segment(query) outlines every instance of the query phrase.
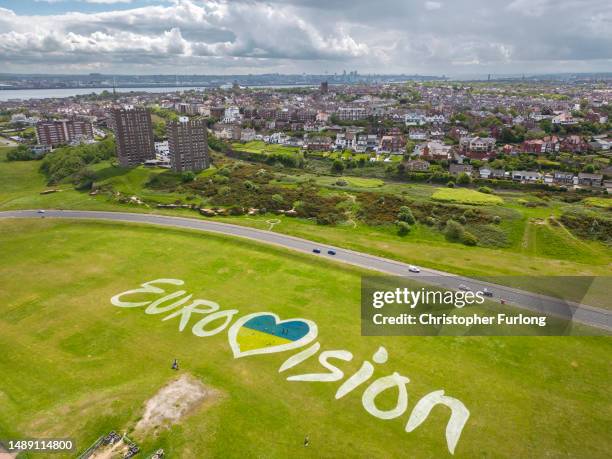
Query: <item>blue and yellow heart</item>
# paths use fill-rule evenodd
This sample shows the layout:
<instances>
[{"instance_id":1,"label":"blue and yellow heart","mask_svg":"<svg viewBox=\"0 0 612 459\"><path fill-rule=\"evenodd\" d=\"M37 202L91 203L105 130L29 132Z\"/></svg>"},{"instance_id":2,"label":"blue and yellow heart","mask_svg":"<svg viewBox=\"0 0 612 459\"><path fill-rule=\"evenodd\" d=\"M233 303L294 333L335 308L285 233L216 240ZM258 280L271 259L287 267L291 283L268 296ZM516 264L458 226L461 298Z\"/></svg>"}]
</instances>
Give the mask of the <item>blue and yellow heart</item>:
<instances>
[{"instance_id":1,"label":"blue and yellow heart","mask_svg":"<svg viewBox=\"0 0 612 459\"><path fill-rule=\"evenodd\" d=\"M304 337L311 330L308 324L300 320L277 323L274 317L270 315L259 315L245 322L238 332L237 341L242 352L257 349L282 345L296 341Z\"/></svg>"}]
</instances>

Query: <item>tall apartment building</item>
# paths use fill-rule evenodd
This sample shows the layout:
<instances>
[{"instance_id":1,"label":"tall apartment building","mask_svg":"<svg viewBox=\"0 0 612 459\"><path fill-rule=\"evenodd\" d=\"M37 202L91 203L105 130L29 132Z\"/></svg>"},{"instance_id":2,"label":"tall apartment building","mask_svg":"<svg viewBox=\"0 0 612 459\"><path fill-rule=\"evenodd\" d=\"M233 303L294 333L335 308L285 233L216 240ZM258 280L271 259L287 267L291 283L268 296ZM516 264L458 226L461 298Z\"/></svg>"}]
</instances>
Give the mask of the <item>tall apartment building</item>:
<instances>
[{"instance_id":1,"label":"tall apartment building","mask_svg":"<svg viewBox=\"0 0 612 459\"><path fill-rule=\"evenodd\" d=\"M177 172L188 171L196 171L208 168L210 163L208 152L206 120L190 120L186 117L180 117L178 121L174 121L167 124L167 131L171 166L173 170Z\"/></svg>"},{"instance_id":2,"label":"tall apartment building","mask_svg":"<svg viewBox=\"0 0 612 459\"><path fill-rule=\"evenodd\" d=\"M116 141L116 149L119 162L121 166L126 167L135 166L149 159L155 159L155 154L154 139L150 114L147 109L130 107L126 108L116 108L112 110L112 118Z\"/></svg>"},{"instance_id":3,"label":"tall apartment building","mask_svg":"<svg viewBox=\"0 0 612 459\"><path fill-rule=\"evenodd\" d=\"M65 144L82 139L89 140L93 139L93 130L91 122L85 121L63 119L65 120L51 120L38 122L36 126L36 132L38 144L54 146Z\"/></svg>"},{"instance_id":4,"label":"tall apartment building","mask_svg":"<svg viewBox=\"0 0 612 459\"><path fill-rule=\"evenodd\" d=\"M339 119L344 121L348 121L365 119L367 116L367 112L365 108L359 107L339 107L337 114Z\"/></svg>"}]
</instances>

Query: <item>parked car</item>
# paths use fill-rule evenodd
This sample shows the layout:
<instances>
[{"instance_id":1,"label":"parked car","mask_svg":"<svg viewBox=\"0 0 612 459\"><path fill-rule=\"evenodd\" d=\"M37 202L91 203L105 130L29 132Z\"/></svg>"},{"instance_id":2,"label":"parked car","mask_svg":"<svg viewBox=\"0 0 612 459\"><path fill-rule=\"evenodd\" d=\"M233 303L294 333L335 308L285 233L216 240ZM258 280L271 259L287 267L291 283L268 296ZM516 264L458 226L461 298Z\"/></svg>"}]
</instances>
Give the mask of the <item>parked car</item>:
<instances>
[{"instance_id":1,"label":"parked car","mask_svg":"<svg viewBox=\"0 0 612 459\"><path fill-rule=\"evenodd\" d=\"M330 255L336 255L336 251L330 249L326 252Z\"/></svg>"},{"instance_id":2,"label":"parked car","mask_svg":"<svg viewBox=\"0 0 612 459\"><path fill-rule=\"evenodd\" d=\"M321 253L321 250L317 248L314 248L312 251L317 254Z\"/></svg>"},{"instance_id":3,"label":"parked car","mask_svg":"<svg viewBox=\"0 0 612 459\"><path fill-rule=\"evenodd\" d=\"M420 268L416 266L412 265L409 266L409 271L414 273L418 273L420 272Z\"/></svg>"}]
</instances>

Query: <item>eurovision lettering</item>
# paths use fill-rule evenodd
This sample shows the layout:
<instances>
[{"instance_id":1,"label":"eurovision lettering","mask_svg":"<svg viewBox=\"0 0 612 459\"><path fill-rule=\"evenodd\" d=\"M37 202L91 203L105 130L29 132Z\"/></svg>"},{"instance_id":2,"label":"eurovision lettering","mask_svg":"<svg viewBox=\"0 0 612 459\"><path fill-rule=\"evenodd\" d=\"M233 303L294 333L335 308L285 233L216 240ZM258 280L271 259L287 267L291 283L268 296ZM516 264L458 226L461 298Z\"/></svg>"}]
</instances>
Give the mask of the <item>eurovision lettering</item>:
<instances>
[{"instance_id":1,"label":"eurovision lettering","mask_svg":"<svg viewBox=\"0 0 612 459\"><path fill-rule=\"evenodd\" d=\"M189 325L194 336L207 337L216 335L227 329L228 342L235 358L302 349L284 361L279 369L279 373L285 373L318 354L318 360L325 371L318 373L294 374L287 376L286 380L296 382L342 382L335 394L335 399L341 399L361 387L365 387L361 396L363 408L374 417L384 420L399 418L408 410L408 394L407 385L411 380L397 372L372 380L376 366L384 365L388 359L388 351L382 346L372 355L371 360L364 360L359 370L345 379L345 373L331 361L352 361L354 356L351 351L340 349L321 351L321 344L317 341L318 331L316 322L302 318L282 319L273 312L256 312L236 318L240 311L233 309L221 309L220 305L213 301L195 298L185 290L178 290L168 293L161 286L183 286L185 281L177 279L157 279L141 284L140 288L121 292L110 299L112 305L123 308L144 308L145 313L151 315L163 315L162 321L178 320L178 331L183 332ZM446 395L443 390L436 390L425 395L416 403L406 421L405 431L410 433L422 424L436 405L443 405L450 409L450 416L446 428L446 440L449 451L453 455L470 412L460 400ZM385 390L397 388L398 395L395 407L387 410L380 409L375 401ZM129 301L130 295L157 295L156 299L144 301Z\"/></svg>"}]
</instances>

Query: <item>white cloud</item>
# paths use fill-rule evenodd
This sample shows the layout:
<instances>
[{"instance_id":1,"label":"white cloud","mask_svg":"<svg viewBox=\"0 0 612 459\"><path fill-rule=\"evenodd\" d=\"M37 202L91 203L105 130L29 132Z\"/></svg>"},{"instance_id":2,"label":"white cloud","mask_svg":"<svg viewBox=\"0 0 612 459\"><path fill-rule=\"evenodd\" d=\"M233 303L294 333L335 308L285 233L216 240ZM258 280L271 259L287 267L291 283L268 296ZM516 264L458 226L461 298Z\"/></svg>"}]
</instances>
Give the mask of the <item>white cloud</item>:
<instances>
[{"instance_id":1,"label":"white cloud","mask_svg":"<svg viewBox=\"0 0 612 459\"><path fill-rule=\"evenodd\" d=\"M185 72L208 73L334 71L357 69L363 72L392 73L451 73L455 71L512 72L559 70L560 62L573 62L576 68L612 69L612 2L604 0L513 0L508 4L500 0L464 0L452 2L431 1L379 0L375 5L369 0L352 0L350 9L344 0L174 0L161 3L156 4L92 13L73 12L51 15L21 15L0 7L0 61L8 71L47 71L50 65L57 71L100 68L115 72ZM91 2L126 2L130 0L80 0ZM547 19L553 8L554 20Z\"/></svg>"},{"instance_id":2,"label":"white cloud","mask_svg":"<svg viewBox=\"0 0 612 459\"><path fill-rule=\"evenodd\" d=\"M98 4L108 4L127 3L132 3L133 0L83 0L87 3Z\"/></svg>"}]
</instances>

